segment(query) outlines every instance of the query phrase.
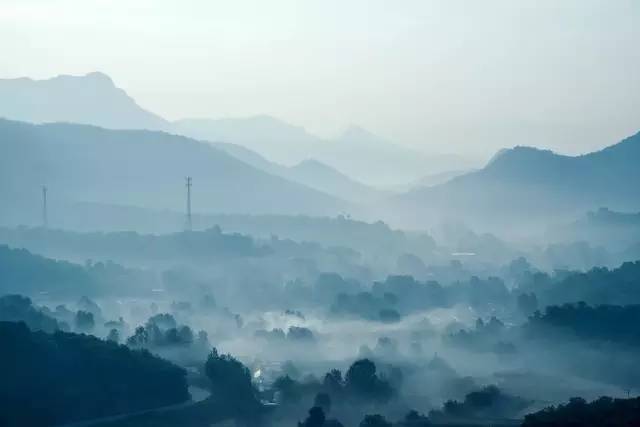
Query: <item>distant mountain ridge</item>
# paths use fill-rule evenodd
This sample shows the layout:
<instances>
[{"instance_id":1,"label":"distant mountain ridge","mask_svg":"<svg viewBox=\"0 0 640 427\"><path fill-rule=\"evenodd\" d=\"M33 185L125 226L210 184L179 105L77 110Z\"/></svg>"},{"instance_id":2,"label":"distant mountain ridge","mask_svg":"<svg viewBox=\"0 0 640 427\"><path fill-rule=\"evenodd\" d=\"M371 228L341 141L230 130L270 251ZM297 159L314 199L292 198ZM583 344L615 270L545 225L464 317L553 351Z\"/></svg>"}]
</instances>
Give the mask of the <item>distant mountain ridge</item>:
<instances>
[{"instance_id":1,"label":"distant mountain ridge","mask_svg":"<svg viewBox=\"0 0 640 427\"><path fill-rule=\"evenodd\" d=\"M37 125L0 119L0 145L3 154L0 158L0 203L3 207L0 217L27 218L26 212L31 212L34 222L39 223L40 185L48 185L51 201L88 202L150 207L148 208L183 210L185 205L184 178L188 175L193 177L193 206L195 212L264 213L330 215L349 210L348 203L324 193L257 169L207 144L184 137L156 131L136 130L110 130L93 126L61 123Z\"/></svg>"},{"instance_id":2,"label":"distant mountain ridge","mask_svg":"<svg viewBox=\"0 0 640 427\"><path fill-rule=\"evenodd\" d=\"M413 181L427 174L444 172L452 168L469 168L474 164L466 159L452 155L426 155L418 151L389 142L357 126L351 126L334 139L321 139L307 132L304 128L292 126L287 123L269 116L255 116L257 117L226 119L187 119L174 122L174 132L200 139L212 141L223 141L243 146L274 162L291 166L309 159L318 161L362 183L380 188L403 184Z\"/></svg>"},{"instance_id":3,"label":"distant mountain ridge","mask_svg":"<svg viewBox=\"0 0 640 427\"><path fill-rule=\"evenodd\" d=\"M371 186L388 187L411 182L425 175L474 166L469 160L454 155L428 155L390 142L356 126L349 127L338 137L331 139L319 138L299 126L295 126L270 116L264 115L242 118L202 119L185 119L171 122L142 108L106 75L98 71L84 76L59 76L45 80L35 80L27 78L11 79L0 79L0 117L37 123L54 122L69 122L94 125L114 129L137 129L162 130L202 140L240 145L255 152L272 162L292 166L308 159L315 159L356 180Z\"/></svg>"},{"instance_id":4,"label":"distant mountain ridge","mask_svg":"<svg viewBox=\"0 0 640 427\"><path fill-rule=\"evenodd\" d=\"M94 72L83 76L62 75L44 80L35 80L28 78L0 79L0 116L8 119L38 123L53 122L72 122L116 129L137 129L168 130L169 122L157 115L144 110L123 90L117 87L108 75L98 72Z\"/></svg>"},{"instance_id":5,"label":"distant mountain ridge","mask_svg":"<svg viewBox=\"0 0 640 427\"><path fill-rule=\"evenodd\" d=\"M517 147L499 152L483 169L457 177L441 185L414 190L392 199L393 211L409 211L424 218L455 218L472 223L478 221L498 227L507 226L513 219L520 218L523 222L574 216L605 206L615 210L632 211L640 209L640 193L638 186L640 179L640 132L618 143L599 151L575 157L560 155L548 150L541 150L529 147Z\"/></svg>"},{"instance_id":6,"label":"distant mountain ridge","mask_svg":"<svg viewBox=\"0 0 640 427\"><path fill-rule=\"evenodd\" d=\"M312 147L321 140L310 134L304 128L292 125L270 116L264 115L242 118L200 119L186 119L178 120L172 123L172 132L208 141L232 143L249 149L274 162L286 165L293 165L308 157Z\"/></svg>"},{"instance_id":7,"label":"distant mountain ridge","mask_svg":"<svg viewBox=\"0 0 640 427\"><path fill-rule=\"evenodd\" d=\"M255 152L240 145L217 142L211 142L213 146L254 167L269 173L335 196L348 201L359 203L369 203L380 200L389 194L373 188L354 180L325 164L312 159L305 160L295 165L290 167L271 162Z\"/></svg>"}]
</instances>

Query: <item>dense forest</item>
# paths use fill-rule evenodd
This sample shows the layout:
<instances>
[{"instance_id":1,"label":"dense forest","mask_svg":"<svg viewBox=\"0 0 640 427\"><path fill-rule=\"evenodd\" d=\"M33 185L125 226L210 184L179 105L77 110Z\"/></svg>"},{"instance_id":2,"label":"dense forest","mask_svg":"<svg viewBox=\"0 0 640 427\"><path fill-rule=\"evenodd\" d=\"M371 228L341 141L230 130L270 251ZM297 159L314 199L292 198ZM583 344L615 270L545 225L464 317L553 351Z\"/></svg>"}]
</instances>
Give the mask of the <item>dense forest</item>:
<instances>
[{"instance_id":1,"label":"dense forest","mask_svg":"<svg viewBox=\"0 0 640 427\"><path fill-rule=\"evenodd\" d=\"M58 331L51 334L43 332L31 332L24 323L0 322L0 340L4 348L13 350L0 352L1 377L0 388L0 419L2 425L43 426L62 424L89 418L96 418L181 403L189 399L184 370L147 352L131 350L123 346L87 335L67 333Z\"/></svg>"}]
</instances>

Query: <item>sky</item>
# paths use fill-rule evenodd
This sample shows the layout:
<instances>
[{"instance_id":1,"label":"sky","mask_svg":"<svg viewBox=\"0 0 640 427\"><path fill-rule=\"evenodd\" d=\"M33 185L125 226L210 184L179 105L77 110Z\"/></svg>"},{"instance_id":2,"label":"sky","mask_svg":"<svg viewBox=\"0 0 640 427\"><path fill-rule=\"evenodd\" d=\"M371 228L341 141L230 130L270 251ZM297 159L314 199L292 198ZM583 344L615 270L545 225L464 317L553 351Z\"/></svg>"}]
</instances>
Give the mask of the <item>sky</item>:
<instances>
[{"instance_id":1,"label":"sky","mask_svg":"<svg viewBox=\"0 0 640 427\"><path fill-rule=\"evenodd\" d=\"M353 123L394 142L430 152L487 156L504 146L531 145L568 154L579 154L610 145L640 129L640 2L629 0L505 0L501 1L357 0L228 0L0 0L0 78L22 77L47 78L60 74L84 74L95 70L106 73L144 107L169 119L192 117L236 117L269 114L329 138Z\"/></svg>"}]
</instances>

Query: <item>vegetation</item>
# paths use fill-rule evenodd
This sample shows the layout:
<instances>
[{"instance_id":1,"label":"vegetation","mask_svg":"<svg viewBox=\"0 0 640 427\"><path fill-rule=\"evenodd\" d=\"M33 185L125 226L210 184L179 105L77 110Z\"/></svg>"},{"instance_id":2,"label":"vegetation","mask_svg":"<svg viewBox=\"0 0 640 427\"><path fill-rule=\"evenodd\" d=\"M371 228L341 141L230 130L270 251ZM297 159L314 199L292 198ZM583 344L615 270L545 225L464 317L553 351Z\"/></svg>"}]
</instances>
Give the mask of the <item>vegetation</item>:
<instances>
[{"instance_id":1,"label":"vegetation","mask_svg":"<svg viewBox=\"0 0 640 427\"><path fill-rule=\"evenodd\" d=\"M30 298L19 295L8 295L0 297L0 321L24 322L31 330L37 331L39 330L50 333L60 329L67 329L68 325L62 325L55 319L45 314L34 306Z\"/></svg>"},{"instance_id":2,"label":"vegetation","mask_svg":"<svg viewBox=\"0 0 640 427\"><path fill-rule=\"evenodd\" d=\"M456 422L474 420L481 420L502 419L515 417L522 411L528 407L530 403L522 398L508 395L504 393L496 386L488 386L476 391L472 392L466 395L464 401L460 402L453 400L446 401L441 410L434 410L429 413L429 418L435 422Z\"/></svg>"},{"instance_id":3,"label":"vegetation","mask_svg":"<svg viewBox=\"0 0 640 427\"><path fill-rule=\"evenodd\" d=\"M633 304L640 304L640 261L626 262L617 268L611 270L604 267L594 268L584 273L559 271L552 275L541 272L532 273L523 278L519 286L519 291L533 293L543 305L555 305L583 301L589 304L616 304L620 305Z\"/></svg>"},{"instance_id":4,"label":"vegetation","mask_svg":"<svg viewBox=\"0 0 640 427\"><path fill-rule=\"evenodd\" d=\"M525 416L522 427L558 427L562 426L581 427L635 426L640 424L640 398L624 399L613 399L609 397L602 397L589 403L580 398L573 398L566 404L548 408Z\"/></svg>"},{"instance_id":5,"label":"vegetation","mask_svg":"<svg viewBox=\"0 0 640 427\"><path fill-rule=\"evenodd\" d=\"M632 346L640 346L640 331L637 326L640 322L640 305L606 305L590 306L583 302L572 304L565 304L561 306L546 306L544 313L536 312L529 320L525 327L528 333L538 337L562 335L565 339L568 335L584 340L603 341Z\"/></svg>"},{"instance_id":6,"label":"vegetation","mask_svg":"<svg viewBox=\"0 0 640 427\"><path fill-rule=\"evenodd\" d=\"M147 282L151 279L139 271L127 269L112 262L106 262L88 263L83 266L64 261L58 261L33 254L25 249L12 249L5 245L0 245L0 293L19 293L29 295L43 292L54 296L66 296L82 294L101 294L119 292L123 294L132 294L132 288L126 284Z\"/></svg>"},{"instance_id":7,"label":"vegetation","mask_svg":"<svg viewBox=\"0 0 640 427\"><path fill-rule=\"evenodd\" d=\"M226 354L221 354L214 348L209 355L205 364L205 373L211 382L212 388L212 393L215 398L223 401L235 408L242 408L248 412L255 411L259 403L257 397L257 393L252 383L251 374L248 368L239 361L230 355Z\"/></svg>"},{"instance_id":8,"label":"vegetation","mask_svg":"<svg viewBox=\"0 0 640 427\"><path fill-rule=\"evenodd\" d=\"M57 331L52 334L41 332L31 332L24 323L0 322L0 341L2 348L13 350L0 352L0 426L45 426L132 412L184 402L189 398L184 370L145 351L138 351L90 336Z\"/></svg>"}]
</instances>

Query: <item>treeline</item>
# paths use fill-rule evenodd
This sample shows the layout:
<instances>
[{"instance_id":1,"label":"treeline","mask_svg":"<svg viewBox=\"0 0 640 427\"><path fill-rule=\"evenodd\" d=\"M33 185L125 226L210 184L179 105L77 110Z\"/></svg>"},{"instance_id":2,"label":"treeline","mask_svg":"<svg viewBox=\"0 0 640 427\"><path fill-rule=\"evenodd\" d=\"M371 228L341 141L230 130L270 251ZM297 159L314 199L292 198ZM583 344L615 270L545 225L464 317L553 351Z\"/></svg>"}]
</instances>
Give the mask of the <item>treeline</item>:
<instances>
[{"instance_id":1,"label":"treeline","mask_svg":"<svg viewBox=\"0 0 640 427\"><path fill-rule=\"evenodd\" d=\"M564 339L570 334L580 339L602 341L633 346L640 346L640 305L606 305L590 306L583 302L571 304L565 304L561 306L547 306L543 313L537 312L529 318L528 322L524 326L526 332L530 335L539 337L552 335L563 334Z\"/></svg>"},{"instance_id":2,"label":"treeline","mask_svg":"<svg viewBox=\"0 0 640 427\"><path fill-rule=\"evenodd\" d=\"M427 234L421 234L411 235L398 230L393 230L386 224L380 221L369 223L352 219L341 215L334 218L328 217L322 217L271 215L213 215L200 218L204 222L218 224L225 229L255 236L267 237L274 235L284 239L290 239L300 242L317 242L325 246L339 246L352 248L361 252L379 252L384 254L410 252L424 256L429 254L436 249L436 242Z\"/></svg>"},{"instance_id":3,"label":"treeline","mask_svg":"<svg viewBox=\"0 0 640 427\"><path fill-rule=\"evenodd\" d=\"M573 398L566 404L548 408L525 416L522 427L559 427L563 426L580 427L640 426L640 397L628 399L613 399L609 397L602 397L588 404L583 398Z\"/></svg>"},{"instance_id":4,"label":"treeline","mask_svg":"<svg viewBox=\"0 0 640 427\"><path fill-rule=\"evenodd\" d=\"M344 376L340 370L334 369L326 373L323 379L307 378L301 381L292 378L288 375L281 376L274 381L271 392L275 393L272 398L277 396L277 400L283 405L296 405L304 399L308 400L315 395L315 400L319 399L326 402L327 407L331 406L331 402L335 402L335 405L364 405L373 403L382 404L386 403L396 394L402 378L399 370L385 372L381 373L374 362L365 358L356 361L349 367Z\"/></svg>"},{"instance_id":5,"label":"treeline","mask_svg":"<svg viewBox=\"0 0 640 427\"><path fill-rule=\"evenodd\" d=\"M24 322L31 330L38 331L42 331L51 333L66 328L57 319L42 312L41 310L34 306L30 298L19 295L5 295L0 298L0 321L17 322Z\"/></svg>"},{"instance_id":6,"label":"treeline","mask_svg":"<svg viewBox=\"0 0 640 427\"><path fill-rule=\"evenodd\" d=\"M47 426L132 412L184 402L189 398L184 370L143 350L134 350L87 335L68 333L58 331L52 334L30 331L24 323L0 322L0 380L0 426Z\"/></svg>"},{"instance_id":7,"label":"treeline","mask_svg":"<svg viewBox=\"0 0 640 427\"><path fill-rule=\"evenodd\" d=\"M15 247L23 247L42 253L50 253L77 254L87 258L95 257L100 258L116 256L123 258L138 259L142 256L150 260L164 260L179 257L202 258L213 257L261 256L270 253L268 246L257 244L252 237L234 233L224 233L216 226L203 231L171 233L162 235L142 234L133 231L113 232L94 232L86 233L63 230L55 230L40 228L0 228L0 241Z\"/></svg>"},{"instance_id":8,"label":"treeline","mask_svg":"<svg viewBox=\"0 0 640 427\"><path fill-rule=\"evenodd\" d=\"M188 347L195 346L201 350L208 351L209 345L208 335L203 329L196 334L189 326L178 324L173 315L166 313L162 313L151 316L145 324L137 327L134 332L126 341L127 345L134 348L141 348L156 349L164 347L170 347L179 346Z\"/></svg>"},{"instance_id":9,"label":"treeline","mask_svg":"<svg viewBox=\"0 0 640 427\"><path fill-rule=\"evenodd\" d=\"M585 273L564 271L557 271L552 274L537 272L522 275L517 290L521 293L534 293L537 297L542 306L576 302L583 301L589 304L615 304L619 305L634 304L640 304L640 261L622 263L620 267L614 269L602 268L594 268Z\"/></svg>"},{"instance_id":10,"label":"treeline","mask_svg":"<svg viewBox=\"0 0 640 427\"><path fill-rule=\"evenodd\" d=\"M608 343L633 348L640 346L640 331L637 326L640 322L640 305L600 305L592 306L582 302L555 306L548 306L542 311L535 311L522 326L506 327L504 323L494 316L486 321L478 318L474 328L461 328L444 335L442 340L445 344L479 352L492 352L498 354L511 354L518 350L513 343L523 338L527 340L538 340L559 341L566 343L574 341L586 344Z\"/></svg>"},{"instance_id":11,"label":"treeline","mask_svg":"<svg viewBox=\"0 0 640 427\"><path fill-rule=\"evenodd\" d=\"M445 402L441 409L429 411L428 416L413 410L408 411L404 417L396 422L389 421L383 414L368 414L364 416L358 425L362 427L428 427L434 425L484 425L496 421L501 425L515 425L514 419L531 403L519 397L506 394L493 384L479 390L468 393L462 402L451 400ZM328 419L328 414L331 410L331 400L325 395L319 394L314 401L314 405L309 411L307 418L303 421L298 423L298 427L340 427L344 425L336 419Z\"/></svg>"},{"instance_id":12,"label":"treeline","mask_svg":"<svg viewBox=\"0 0 640 427\"><path fill-rule=\"evenodd\" d=\"M359 317L364 319L391 322L397 321L403 316L410 313L435 308L446 308L463 303L482 310L492 305L508 306L513 303L515 296L506 286L502 279L495 277L483 279L474 276L467 280L461 281L445 286L435 281L418 281L414 277L405 275L393 275L380 282L375 282L370 290L352 291L359 286L350 285L351 292L341 291L347 288L340 277L329 280L324 279L324 287L334 289L334 299L330 306L331 313L335 315Z\"/></svg>"},{"instance_id":13,"label":"treeline","mask_svg":"<svg viewBox=\"0 0 640 427\"><path fill-rule=\"evenodd\" d=\"M30 295L44 293L59 296L63 295L94 294L122 292L126 294L131 294L152 283L154 277L141 271L125 268L112 262L87 262L84 266L64 261L56 260L33 254L25 249L12 249L5 245L0 245L0 294L11 293L17 293ZM136 287L130 285L135 283Z\"/></svg>"}]
</instances>

